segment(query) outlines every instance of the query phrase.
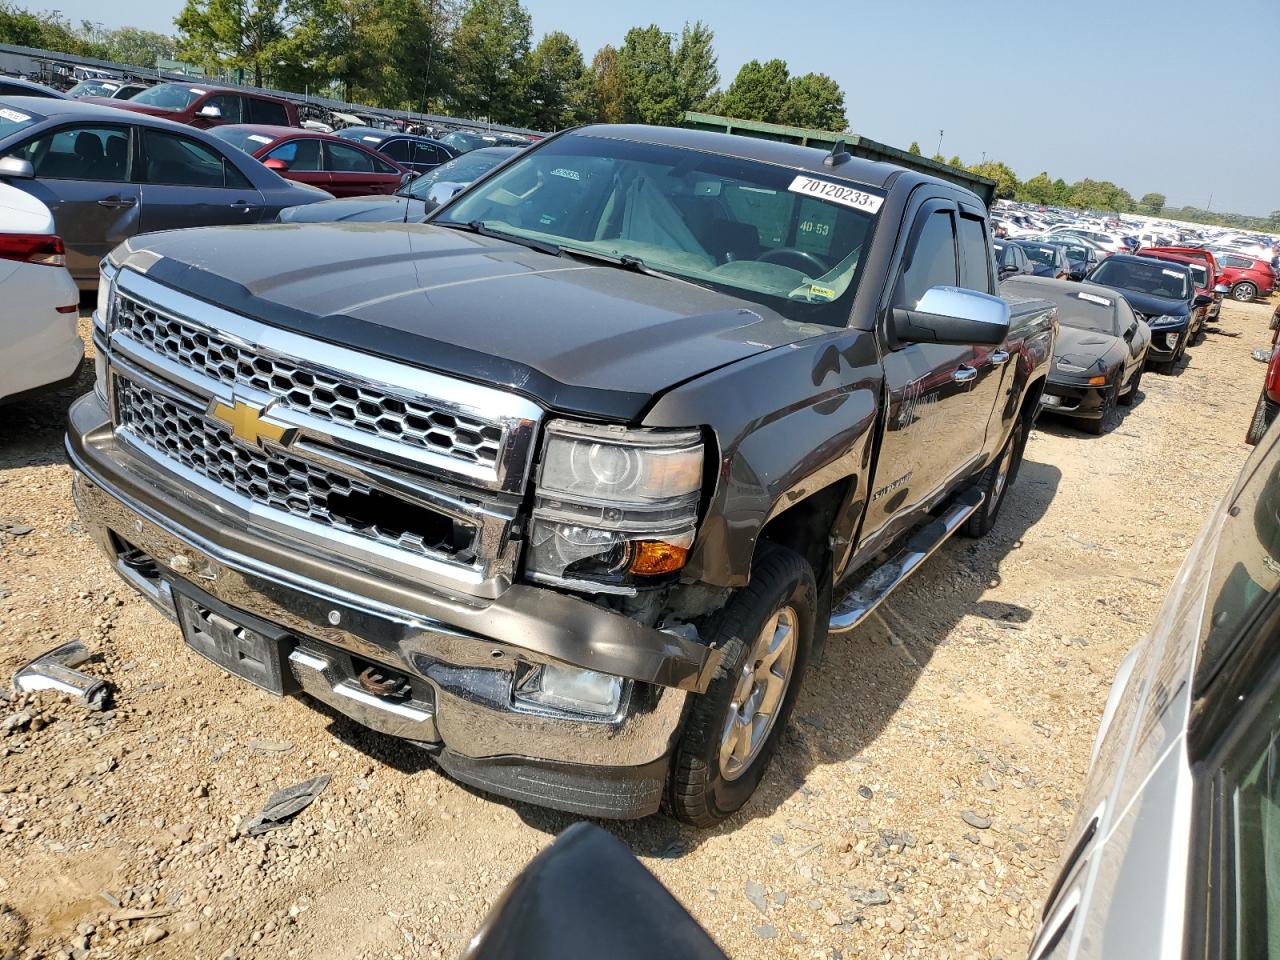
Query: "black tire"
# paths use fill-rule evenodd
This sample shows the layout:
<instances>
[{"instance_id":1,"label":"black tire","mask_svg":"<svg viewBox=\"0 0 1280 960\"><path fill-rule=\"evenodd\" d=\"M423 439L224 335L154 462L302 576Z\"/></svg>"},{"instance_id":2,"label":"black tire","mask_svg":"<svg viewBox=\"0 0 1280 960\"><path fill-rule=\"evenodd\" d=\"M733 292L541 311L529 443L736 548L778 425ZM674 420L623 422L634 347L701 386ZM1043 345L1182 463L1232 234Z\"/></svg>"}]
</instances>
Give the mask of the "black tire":
<instances>
[{"instance_id":1,"label":"black tire","mask_svg":"<svg viewBox=\"0 0 1280 960\"><path fill-rule=\"evenodd\" d=\"M1097 420L1086 420L1082 422L1082 428L1087 432L1093 435L1103 435L1110 429L1115 418L1118 401L1119 384L1112 384L1106 390L1103 396L1101 415Z\"/></svg>"},{"instance_id":2,"label":"black tire","mask_svg":"<svg viewBox=\"0 0 1280 960\"><path fill-rule=\"evenodd\" d=\"M1278 405L1268 402L1265 393L1261 393L1246 435L1246 444L1255 445L1261 441L1275 417Z\"/></svg>"},{"instance_id":3,"label":"black tire","mask_svg":"<svg viewBox=\"0 0 1280 960\"><path fill-rule=\"evenodd\" d=\"M664 803L667 813L698 828L712 826L738 811L750 798L760 782L788 724L812 650L819 593L810 563L791 550L762 543L749 585L735 592L725 607L716 613L701 634L704 640L725 651L721 666L707 691L694 699L673 755ZM764 740L747 766L730 779L721 769L720 746L736 690L754 643L775 613L789 606L795 612L795 654L788 684Z\"/></svg>"},{"instance_id":4,"label":"black tire","mask_svg":"<svg viewBox=\"0 0 1280 960\"><path fill-rule=\"evenodd\" d=\"M1008 491L1015 481L1022 460L1027 434L1025 417L1020 414L1005 446L982 475L979 485L985 495L983 503L969 518L962 529L965 536L975 538L985 536L993 527ZM1003 484L999 480L1000 472L1007 456L1009 459Z\"/></svg>"},{"instance_id":5,"label":"black tire","mask_svg":"<svg viewBox=\"0 0 1280 960\"><path fill-rule=\"evenodd\" d=\"M1231 289L1229 294L1236 302L1251 302L1257 297L1258 289L1256 285L1248 281L1243 281L1234 285Z\"/></svg>"},{"instance_id":6,"label":"black tire","mask_svg":"<svg viewBox=\"0 0 1280 960\"><path fill-rule=\"evenodd\" d=\"M1118 403L1123 406L1131 406L1136 399L1142 376L1144 366L1140 364L1131 378L1129 389L1118 398Z\"/></svg>"}]
</instances>

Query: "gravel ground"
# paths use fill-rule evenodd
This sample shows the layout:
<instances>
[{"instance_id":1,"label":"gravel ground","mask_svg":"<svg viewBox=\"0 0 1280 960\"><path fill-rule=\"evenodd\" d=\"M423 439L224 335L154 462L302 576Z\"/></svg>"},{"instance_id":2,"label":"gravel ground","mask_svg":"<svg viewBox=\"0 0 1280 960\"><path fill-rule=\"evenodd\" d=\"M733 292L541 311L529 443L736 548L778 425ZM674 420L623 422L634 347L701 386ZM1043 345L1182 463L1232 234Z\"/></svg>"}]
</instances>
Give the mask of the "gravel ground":
<instances>
[{"instance_id":1,"label":"gravel ground","mask_svg":"<svg viewBox=\"0 0 1280 960\"><path fill-rule=\"evenodd\" d=\"M949 544L862 629L829 643L824 665L808 680L782 750L753 802L722 828L699 833L662 817L608 826L671 889L732 957L1024 957L1070 821L1111 677L1124 652L1141 637L1203 519L1236 474L1249 449L1241 443L1264 372L1249 350L1267 344L1268 306L1226 304L1221 324L1175 376L1146 375L1139 400L1110 434L1095 439L1050 416L1031 437L1020 477L992 536ZM49 693L0 701L0 957L455 957L512 875L574 818L488 797L445 779L421 753L296 700L278 701L230 678L183 647L174 628L119 582L76 522L61 438L64 409L78 390L7 407L0 425L0 513L35 528L25 535L0 534L0 678L53 644L79 637L99 656L88 668L118 686L115 710L94 714ZM251 839L238 829L275 789L331 773L328 790L286 829Z\"/></svg>"}]
</instances>

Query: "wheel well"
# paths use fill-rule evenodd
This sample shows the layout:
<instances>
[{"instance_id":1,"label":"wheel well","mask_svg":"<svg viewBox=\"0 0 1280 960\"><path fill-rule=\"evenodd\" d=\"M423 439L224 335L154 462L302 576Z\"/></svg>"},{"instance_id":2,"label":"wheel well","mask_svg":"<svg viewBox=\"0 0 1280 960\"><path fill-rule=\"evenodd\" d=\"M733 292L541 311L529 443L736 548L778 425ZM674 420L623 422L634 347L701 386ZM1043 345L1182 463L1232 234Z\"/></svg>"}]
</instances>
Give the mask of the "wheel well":
<instances>
[{"instance_id":1,"label":"wheel well","mask_svg":"<svg viewBox=\"0 0 1280 960\"><path fill-rule=\"evenodd\" d=\"M853 478L848 478L836 482L787 508L767 522L757 539L790 549L808 560L817 577L821 578L829 563L830 547L830 535Z\"/></svg>"},{"instance_id":2,"label":"wheel well","mask_svg":"<svg viewBox=\"0 0 1280 960\"><path fill-rule=\"evenodd\" d=\"M1046 378L1041 378L1028 386L1020 411L1020 415L1026 418L1028 431L1033 427L1038 413L1040 400L1046 386Z\"/></svg>"}]
</instances>

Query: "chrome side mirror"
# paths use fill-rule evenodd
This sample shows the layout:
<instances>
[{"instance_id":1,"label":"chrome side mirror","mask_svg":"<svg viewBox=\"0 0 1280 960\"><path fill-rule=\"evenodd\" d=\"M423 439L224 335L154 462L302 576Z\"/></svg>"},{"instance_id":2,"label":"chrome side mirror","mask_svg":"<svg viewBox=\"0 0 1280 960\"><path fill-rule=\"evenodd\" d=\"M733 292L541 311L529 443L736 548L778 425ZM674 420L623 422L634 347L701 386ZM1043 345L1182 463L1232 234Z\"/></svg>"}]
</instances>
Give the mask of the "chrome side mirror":
<instances>
[{"instance_id":1,"label":"chrome side mirror","mask_svg":"<svg viewBox=\"0 0 1280 960\"><path fill-rule=\"evenodd\" d=\"M1003 343L1009 333L1010 313L1008 304L999 297L967 289L938 285L927 290L914 309L896 308L891 313L894 338L901 343L930 343L968 345L997 345Z\"/></svg>"},{"instance_id":2,"label":"chrome side mirror","mask_svg":"<svg viewBox=\"0 0 1280 960\"><path fill-rule=\"evenodd\" d=\"M435 183L429 188L427 196L427 206L432 209L450 200L464 189L465 185L461 183L452 181L440 181Z\"/></svg>"},{"instance_id":3,"label":"chrome side mirror","mask_svg":"<svg viewBox=\"0 0 1280 960\"><path fill-rule=\"evenodd\" d=\"M222 115L221 109L215 105L209 104L205 104L198 112L199 116L209 119L221 119Z\"/></svg>"},{"instance_id":4,"label":"chrome side mirror","mask_svg":"<svg viewBox=\"0 0 1280 960\"><path fill-rule=\"evenodd\" d=\"M17 179L33 179L35 175L33 166L30 161L16 157L9 156L0 158L0 177L7 177Z\"/></svg>"}]
</instances>

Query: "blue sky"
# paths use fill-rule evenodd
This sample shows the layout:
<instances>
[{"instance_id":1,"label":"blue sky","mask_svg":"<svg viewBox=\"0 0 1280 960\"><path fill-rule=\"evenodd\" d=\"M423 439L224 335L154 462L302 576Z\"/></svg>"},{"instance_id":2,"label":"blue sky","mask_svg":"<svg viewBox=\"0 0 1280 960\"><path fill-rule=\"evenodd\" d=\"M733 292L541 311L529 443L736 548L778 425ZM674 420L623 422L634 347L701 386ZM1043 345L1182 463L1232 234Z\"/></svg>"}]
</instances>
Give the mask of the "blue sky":
<instances>
[{"instance_id":1,"label":"blue sky","mask_svg":"<svg viewBox=\"0 0 1280 960\"><path fill-rule=\"evenodd\" d=\"M926 154L934 152L943 129L942 152L971 162L985 155L1006 161L1023 180L1043 170L1071 181L1084 177L1114 180L1135 195L1162 191L1173 205L1212 203L1213 209L1264 215L1280 207L1280 93L1274 43L1280 32L1280 0L1236 0L1227 6L1189 0L1095 0L999 2L984 0L813 0L801 5L759 0L649 0L642 5L555 0L523 0L532 14L536 36L558 28L577 38L588 60L602 43L619 44L628 27L651 22L677 32L686 19L702 19L714 29L724 85L746 60L782 57L794 73L826 71L844 88L851 130L901 148L918 139ZM183 0L147 0L140 4L104 4L99 0L63 0L51 4L71 18L168 30Z\"/></svg>"}]
</instances>

